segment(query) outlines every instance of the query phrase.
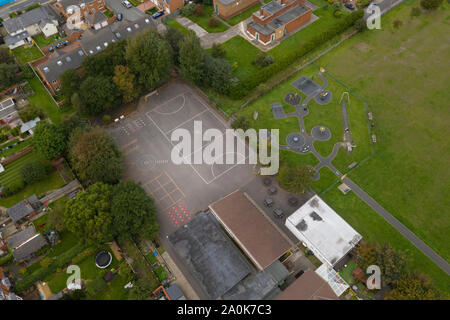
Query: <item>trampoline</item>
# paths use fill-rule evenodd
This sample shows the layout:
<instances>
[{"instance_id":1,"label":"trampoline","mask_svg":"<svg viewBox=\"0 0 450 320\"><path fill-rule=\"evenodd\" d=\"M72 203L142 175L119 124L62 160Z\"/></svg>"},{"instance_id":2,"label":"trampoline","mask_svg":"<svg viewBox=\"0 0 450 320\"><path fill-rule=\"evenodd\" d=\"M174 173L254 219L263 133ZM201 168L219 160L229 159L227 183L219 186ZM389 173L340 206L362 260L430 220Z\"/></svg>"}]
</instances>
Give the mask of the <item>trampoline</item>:
<instances>
[{"instance_id":1,"label":"trampoline","mask_svg":"<svg viewBox=\"0 0 450 320\"><path fill-rule=\"evenodd\" d=\"M97 253L95 257L95 263L97 267L102 269L106 268L110 265L112 261L112 257L111 253L105 250L102 250Z\"/></svg>"}]
</instances>

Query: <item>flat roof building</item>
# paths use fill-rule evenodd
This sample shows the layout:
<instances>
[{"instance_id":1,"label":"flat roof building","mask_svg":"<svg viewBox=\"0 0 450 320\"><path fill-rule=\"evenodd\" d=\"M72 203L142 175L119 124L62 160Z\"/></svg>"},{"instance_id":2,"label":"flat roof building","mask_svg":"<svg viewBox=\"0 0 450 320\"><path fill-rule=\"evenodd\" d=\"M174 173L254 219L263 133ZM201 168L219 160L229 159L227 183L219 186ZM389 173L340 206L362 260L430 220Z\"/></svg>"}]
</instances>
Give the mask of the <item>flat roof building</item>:
<instances>
[{"instance_id":1,"label":"flat roof building","mask_svg":"<svg viewBox=\"0 0 450 320\"><path fill-rule=\"evenodd\" d=\"M287 239L274 225L247 195L238 190L217 201L209 206L211 211L233 239L240 247L254 264L260 272L279 258L293 246Z\"/></svg>"},{"instance_id":2,"label":"flat roof building","mask_svg":"<svg viewBox=\"0 0 450 320\"><path fill-rule=\"evenodd\" d=\"M343 258L363 237L356 231L317 195L309 200L301 207L286 219L285 225L299 240L315 254L318 259L329 266L333 266Z\"/></svg>"}]
</instances>

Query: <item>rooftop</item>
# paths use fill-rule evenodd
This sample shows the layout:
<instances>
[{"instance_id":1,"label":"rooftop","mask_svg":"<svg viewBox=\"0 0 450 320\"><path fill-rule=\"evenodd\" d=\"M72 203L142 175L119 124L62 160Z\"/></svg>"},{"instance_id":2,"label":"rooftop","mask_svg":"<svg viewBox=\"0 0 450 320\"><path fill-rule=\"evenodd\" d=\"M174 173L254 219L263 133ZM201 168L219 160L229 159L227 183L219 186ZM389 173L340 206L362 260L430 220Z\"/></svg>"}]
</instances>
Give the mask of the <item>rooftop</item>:
<instances>
[{"instance_id":1,"label":"rooftop","mask_svg":"<svg viewBox=\"0 0 450 320\"><path fill-rule=\"evenodd\" d=\"M311 9L299 3L294 7L277 17L267 24L272 28L276 29L286 24L309 11Z\"/></svg>"},{"instance_id":2,"label":"rooftop","mask_svg":"<svg viewBox=\"0 0 450 320\"><path fill-rule=\"evenodd\" d=\"M36 234L36 229L32 226L29 227L21 231L16 233L10 237L9 236L8 242L8 246L12 248L15 248L23 243L27 240L29 239Z\"/></svg>"},{"instance_id":3,"label":"rooftop","mask_svg":"<svg viewBox=\"0 0 450 320\"><path fill-rule=\"evenodd\" d=\"M29 11L25 12L18 16L4 21L3 23L6 30L9 34L11 34L24 29L29 26L39 23L44 20L53 21L57 21L57 16L48 5L42 5L42 6Z\"/></svg>"},{"instance_id":4,"label":"rooftop","mask_svg":"<svg viewBox=\"0 0 450 320\"><path fill-rule=\"evenodd\" d=\"M332 266L338 262L343 257L362 239L362 236L357 232L318 196L316 195L309 200L301 207L286 219L286 227L300 240L309 248L314 252L319 260Z\"/></svg>"},{"instance_id":5,"label":"rooftop","mask_svg":"<svg viewBox=\"0 0 450 320\"><path fill-rule=\"evenodd\" d=\"M255 264L259 270L262 270L271 264L290 249L291 245L272 223L250 199L240 191L238 190L210 205L211 211L225 227L225 228L243 250Z\"/></svg>"},{"instance_id":6,"label":"rooftop","mask_svg":"<svg viewBox=\"0 0 450 320\"><path fill-rule=\"evenodd\" d=\"M301 276L297 279L283 291L280 295L276 297L276 300L334 300L338 299L329 285L318 275L314 271L308 270Z\"/></svg>"},{"instance_id":7,"label":"rooftop","mask_svg":"<svg viewBox=\"0 0 450 320\"><path fill-rule=\"evenodd\" d=\"M207 212L202 212L186 224L181 227L173 233L169 235L169 240L175 249L194 276L211 299L217 299L223 295L247 275L251 272L251 267L244 257L229 238L226 235L212 214Z\"/></svg>"},{"instance_id":8,"label":"rooftop","mask_svg":"<svg viewBox=\"0 0 450 320\"><path fill-rule=\"evenodd\" d=\"M17 111L15 107L14 100L13 102L12 98L9 98L1 102L0 103L0 119L2 119L13 113Z\"/></svg>"},{"instance_id":9,"label":"rooftop","mask_svg":"<svg viewBox=\"0 0 450 320\"><path fill-rule=\"evenodd\" d=\"M40 234L36 234L30 238L20 245L14 249L13 254L14 258L18 261L20 261L27 258L32 254L40 249L46 245L47 245L47 242L45 238Z\"/></svg>"},{"instance_id":10,"label":"rooftop","mask_svg":"<svg viewBox=\"0 0 450 320\"><path fill-rule=\"evenodd\" d=\"M32 203L34 204L35 202L35 194L27 199L21 201L15 205L6 210L8 214L14 222L16 222L27 216L33 212L34 212L35 208L33 208Z\"/></svg>"},{"instance_id":11,"label":"rooftop","mask_svg":"<svg viewBox=\"0 0 450 320\"><path fill-rule=\"evenodd\" d=\"M13 36L7 35L9 36L4 37L4 42L8 45L13 45L21 41L30 37L29 33L25 30L25 31L19 33Z\"/></svg>"},{"instance_id":12,"label":"rooftop","mask_svg":"<svg viewBox=\"0 0 450 320\"><path fill-rule=\"evenodd\" d=\"M24 133L34 128L40 120L40 118L38 117L34 119L27 122L22 125L20 129L21 133Z\"/></svg>"},{"instance_id":13,"label":"rooftop","mask_svg":"<svg viewBox=\"0 0 450 320\"><path fill-rule=\"evenodd\" d=\"M39 64L39 69L48 81L57 81L64 72L69 69L77 69L81 66L84 59L85 55L84 51L79 47L60 56L55 57L40 65Z\"/></svg>"}]
</instances>

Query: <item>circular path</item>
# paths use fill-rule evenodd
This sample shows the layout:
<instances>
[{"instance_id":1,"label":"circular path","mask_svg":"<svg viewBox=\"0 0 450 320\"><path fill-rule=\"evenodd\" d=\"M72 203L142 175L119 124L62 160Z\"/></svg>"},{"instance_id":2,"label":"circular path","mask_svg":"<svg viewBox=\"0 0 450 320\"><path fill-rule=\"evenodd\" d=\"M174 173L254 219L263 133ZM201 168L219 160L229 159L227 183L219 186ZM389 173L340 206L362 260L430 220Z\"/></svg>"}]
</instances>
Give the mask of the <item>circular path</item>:
<instances>
[{"instance_id":1,"label":"circular path","mask_svg":"<svg viewBox=\"0 0 450 320\"><path fill-rule=\"evenodd\" d=\"M332 98L332 93L330 91L326 90L325 90L315 96L314 99L319 105L324 105L329 104ZM321 95L323 93L327 94L326 95L322 100Z\"/></svg>"},{"instance_id":2,"label":"circular path","mask_svg":"<svg viewBox=\"0 0 450 320\"><path fill-rule=\"evenodd\" d=\"M312 128L311 132L311 136L316 140L322 141L326 141L330 139L331 137L331 132L327 127L321 126L316 126Z\"/></svg>"},{"instance_id":3,"label":"circular path","mask_svg":"<svg viewBox=\"0 0 450 320\"><path fill-rule=\"evenodd\" d=\"M286 138L286 143L291 147L298 148L304 145L305 141L305 138L299 133L290 133Z\"/></svg>"}]
</instances>

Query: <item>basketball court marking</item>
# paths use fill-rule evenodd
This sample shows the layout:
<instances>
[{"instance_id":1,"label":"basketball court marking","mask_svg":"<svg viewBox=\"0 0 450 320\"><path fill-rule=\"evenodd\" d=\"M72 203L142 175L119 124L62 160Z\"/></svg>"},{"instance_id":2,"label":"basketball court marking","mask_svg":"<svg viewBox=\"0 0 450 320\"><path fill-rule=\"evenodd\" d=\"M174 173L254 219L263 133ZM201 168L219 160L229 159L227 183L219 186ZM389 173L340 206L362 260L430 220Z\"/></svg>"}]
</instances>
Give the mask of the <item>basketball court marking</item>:
<instances>
[{"instance_id":1,"label":"basketball court marking","mask_svg":"<svg viewBox=\"0 0 450 320\"><path fill-rule=\"evenodd\" d=\"M148 193L152 196L152 198L160 204L165 205L161 202L167 198L170 201L169 204L164 207L163 210L166 210L173 206L178 202L182 200L185 196L184 192L180 189L169 174L164 170L161 174L149 181L144 184L143 186ZM170 191L166 188L170 184L174 185L174 189ZM157 182L157 187L153 189L150 185L154 182ZM178 192L182 195L176 198L175 199L174 193ZM157 196L156 192L161 191L164 193L160 196ZM161 183L161 179L165 179L164 178L170 182Z\"/></svg>"},{"instance_id":2,"label":"basketball court marking","mask_svg":"<svg viewBox=\"0 0 450 320\"><path fill-rule=\"evenodd\" d=\"M156 113L163 115L171 115L176 113L181 110L182 110L185 105L186 100L185 95L188 92L186 91L162 103L156 107L152 110L150 112L154 111ZM170 112L162 112L158 111L158 109L172 101L176 99L181 96L183 99L183 101L179 108L177 110Z\"/></svg>"}]
</instances>

